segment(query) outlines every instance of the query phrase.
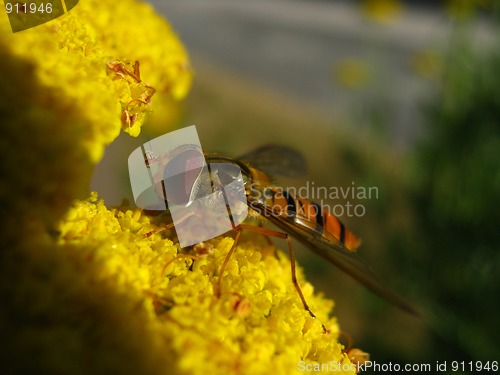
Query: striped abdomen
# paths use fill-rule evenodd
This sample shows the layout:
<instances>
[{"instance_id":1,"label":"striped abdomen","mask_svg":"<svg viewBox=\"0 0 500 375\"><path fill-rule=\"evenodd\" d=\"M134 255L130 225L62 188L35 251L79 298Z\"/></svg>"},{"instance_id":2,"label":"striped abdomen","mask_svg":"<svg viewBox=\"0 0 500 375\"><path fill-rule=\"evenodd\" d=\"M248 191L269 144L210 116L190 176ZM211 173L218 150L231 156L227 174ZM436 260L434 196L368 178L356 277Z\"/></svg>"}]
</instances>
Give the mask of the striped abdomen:
<instances>
[{"instance_id":1,"label":"striped abdomen","mask_svg":"<svg viewBox=\"0 0 500 375\"><path fill-rule=\"evenodd\" d=\"M349 250L354 251L358 248L361 242L356 236L345 227L343 223L332 214L317 204L307 199L299 197L294 197L285 190L272 187L274 188L267 188L265 192L265 205L272 208L273 214L292 219L307 219L305 220L300 220L300 224L304 225L320 234L327 239L332 236L343 244Z\"/></svg>"}]
</instances>

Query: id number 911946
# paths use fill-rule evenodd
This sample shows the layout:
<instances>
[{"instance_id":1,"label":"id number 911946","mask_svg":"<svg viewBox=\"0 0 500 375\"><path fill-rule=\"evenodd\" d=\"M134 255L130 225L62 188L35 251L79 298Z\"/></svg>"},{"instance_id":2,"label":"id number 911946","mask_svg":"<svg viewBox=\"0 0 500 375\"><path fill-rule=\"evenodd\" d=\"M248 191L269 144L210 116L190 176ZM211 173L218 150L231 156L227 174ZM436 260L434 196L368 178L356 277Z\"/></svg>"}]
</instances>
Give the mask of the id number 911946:
<instances>
[{"instance_id":1,"label":"id number 911946","mask_svg":"<svg viewBox=\"0 0 500 375\"><path fill-rule=\"evenodd\" d=\"M498 361L489 361L485 362L477 361L471 361L467 362L463 361L459 362L460 361L454 361L451 363L452 371L474 371L478 372L487 371L497 372L499 368Z\"/></svg>"},{"instance_id":2,"label":"id number 911946","mask_svg":"<svg viewBox=\"0 0 500 375\"><path fill-rule=\"evenodd\" d=\"M48 2L49 3L42 3L38 4L33 2L31 3L27 3L15 2L17 3L5 2L5 8L7 13L26 14L31 13L29 14L42 13L52 13L53 8L52 7L52 3Z\"/></svg>"}]
</instances>

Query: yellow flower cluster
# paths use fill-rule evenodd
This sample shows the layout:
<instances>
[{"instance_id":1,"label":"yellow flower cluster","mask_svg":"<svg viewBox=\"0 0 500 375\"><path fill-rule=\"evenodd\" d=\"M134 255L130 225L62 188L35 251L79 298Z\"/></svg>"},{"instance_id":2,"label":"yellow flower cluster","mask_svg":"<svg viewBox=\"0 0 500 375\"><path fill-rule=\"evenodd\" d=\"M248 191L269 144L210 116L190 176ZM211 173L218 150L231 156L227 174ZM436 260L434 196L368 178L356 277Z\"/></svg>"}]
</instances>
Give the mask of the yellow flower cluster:
<instances>
[{"instance_id":1,"label":"yellow flower cluster","mask_svg":"<svg viewBox=\"0 0 500 375\"><path fill-rule=\"evenodd\" d=\"M309 364L334 362L351 369L350 362L337 342L338 328L336 321L327 316L334 303L313 294L313 287L305 282L299 269L299 282L307 299L319 319L314 319L306 312L290 278L290 263L288 257L280 252L276 255L273 246L255 246L254 241L239 244L222 278L222 292L219 299L214 294L219 270L233 242L232 238L219 238L195 247L190 253L181 252L178 246L158 233L148 237L146 234L158 228L154 221L140 211L123 208L109 210L94 196L88 201L79 202L70 210L60 226L60 246L67 249L72 264L82 276L82 282L68 288L79 288L78 294L84 296L76 306L68 306L58 313L73 315L75 309L86 309L101 305L93 317L112 316L118 311L134 320L142 319L142 324L135 324L127 342L141 340L142 350L131 354L133 362L151 356L150 351L163 354L165 360L176 362L177 370L158 369L158 373L219 374L290 374L296 372L299 360ZM113 289L119 301L98 301L92 296L94 287ZM107 328L97 321L76 323L75 330L82 330L89 324L102 335L110 334ZM330 330L328 334L323 333L321 322ZM142 373L138 367L134 373ZM118 323L127 324L126 320Z\"/></svg>"},{"instance_id":2,"label":"yellow flower cluster","mask_svg":"<svg viewBox=\"0 0 500 375\"><path fill-rule=\"evenodd\" d=\"M109 210L95 194L88 200L76 202L57 227L57 242L37 228L30 228L32 234L14 251L4 253L0 265L0 294L3 304L0 314L0 327L3 339L9 342L10 348L6 371L22 373L78 373L201 374L293 374L300 368L317 369L323 365L326 373L355 373L355 369L337 341L339 330L335 319L327 317L334 303L312 293L314 288L304 280L302 273L298 268L298 279L307 300L319 319L313 319L305 310L290 279L290 263L287 256L270 246L254 245L259 240L242 241L237 247L223 276L221 297L214 296L219 270L233 242L232 238L219 238L195 247L191 253L181 252L177 243L162 238L163 232L148 236L162 219L145 216L141 210L124 207ZM321 322L330 332L324 335Z\"/></svg>"},{"instance_id":3,"label":"yellow flower cluster","mask_svg":"<svg viewBox=\"0 0 500 375\"><path fill-rule=\"evenodd\" d=\"M17 215L34 216L41 218L49 225L62 214L74 197L83 197L88 194L88 184L93 166L102 156L105 146L115 139L122 128L134 136L138 135L144 119L144 113L185 96L190 85L191 75L185 50L165 20L155 14L150 5L130 0L111 2L95 0L83 0L65 15L40 26L12 34L6 15L0 17L0 74L2 126L0 132L0 156L2 160L1 172L3 180L1 187L1 204Z\"/></svg>"}]
</instances>

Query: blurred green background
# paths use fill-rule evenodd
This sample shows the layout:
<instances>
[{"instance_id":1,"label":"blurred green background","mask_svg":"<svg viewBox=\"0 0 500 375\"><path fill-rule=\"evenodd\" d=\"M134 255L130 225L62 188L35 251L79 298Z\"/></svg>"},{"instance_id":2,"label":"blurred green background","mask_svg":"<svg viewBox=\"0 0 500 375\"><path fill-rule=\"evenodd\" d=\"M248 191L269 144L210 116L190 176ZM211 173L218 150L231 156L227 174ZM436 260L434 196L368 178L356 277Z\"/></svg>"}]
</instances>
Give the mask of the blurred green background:
<instances>
[{"instance_id":1,"label":"blurred green background","mask_svg":"<svg viewBox=\"0 0 500 375\"><path fill-rule=\"evenodd\" d=\"M422 311L422 318L411 317L369 293L347 276L294 241L298 260L315 289L336 301L335 312L342 329L354 339L354 345L368 352L377 363L431 363L447 361L450 374L451 361L500 361L500 233L500 52L497 5L493 2L456 1L436 4L388 1L345 2L307 1L189 1L177 3L152 2L173 24L191 55L195 74L193 90L177 117L178 128L196 124L204 150L239 155L266 143L280 143L300 150L309 162L309 174L301 179L277 179L277 185L300 187L313 180L316 186L377 186L379 199L355 201L366 206L364 217L341 217L347 227L364 240L359 252L385 281ZM143 142L172 130L154 122L138 140L122 137L108 148L104 161L98 166L92 185L108 203L117 204L124 198L131 199L126 162L129 153ZM285 249L285 243L275 240L276 245ZM323 201L327 204L346 203Z\"/></svg>"}]
</instances>

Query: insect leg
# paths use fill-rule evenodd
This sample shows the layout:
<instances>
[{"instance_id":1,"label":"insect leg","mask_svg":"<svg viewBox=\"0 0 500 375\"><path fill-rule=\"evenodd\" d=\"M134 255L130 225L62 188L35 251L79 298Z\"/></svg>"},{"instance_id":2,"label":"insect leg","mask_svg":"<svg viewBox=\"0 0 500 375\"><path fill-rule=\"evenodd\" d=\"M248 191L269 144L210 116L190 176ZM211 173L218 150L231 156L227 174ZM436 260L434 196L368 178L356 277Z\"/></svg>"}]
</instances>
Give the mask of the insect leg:
<instances>
[{"instance_id":1,"label":"insect leg","mask_svg":"<svg viewBox=\"0 0 500 375\"><path fill-rule=\"evenodd\" d=\"M272 230L265 228L242 224L239 225L239 230L248 230L269 236L272 236L284 239L287 241L288 247L289 249L291 266L292 282L299 295L305 309L310 315L311 317L316 318L315 314L311 310L308 305L306 301L296 277L296 268L295 257L293 249L291 240L288 234ZM322 323L322 326L324 333L328 333L328 331ZM236 236L239 237L239 234Z\"/></svg>"},{"instance_id":2,"label":"insect leg","mask_svg":"<svg viewBox=\"0 0 500 375\"><path fill-rule=\"evenodd\" d=\"M167 224L162 224L157 228L145 234L144 235L145 238L149 237L153 235L161 232L172 228L174 227L174 223L171 223Z\"/></svg>"},{"instance_id":3,"label":"insect leg","mask_svg":"<svg viewBox=\"0 0 500 375\"><path fill-rule=\"evenodd\" d=\"M144 235L145 238L149 237L153 235L172 228L177 224L181 223L182 222L192 216L196 214L192 212L190 212L183 216L175 223L174 222L166 224L163 223L160 225L155 229L145 234Z\"/></svg>"},{"instance_id":4,"label":"insect leg","mask_svg":"<svg viewBox=\"0 0 500 375\"><path fill-rule=\"evenodd\" d=\"M241 233L241 226L237 226L233 229L237 231L237 233L232 246L225 258L219 272L219 275L216 287L216 292L215 294L217 298L220 298L221 292L221 286L222 278L223 274L231 256L233 253L239 240Z\"/></svg>"}]
</instances>

